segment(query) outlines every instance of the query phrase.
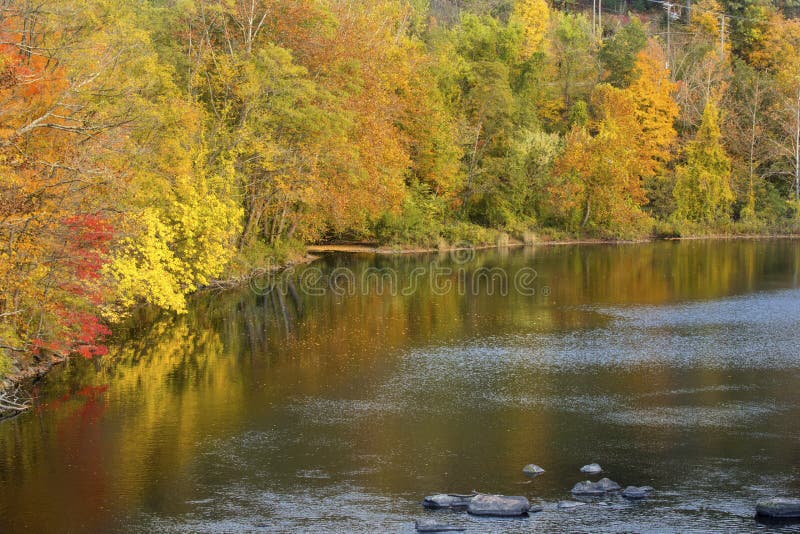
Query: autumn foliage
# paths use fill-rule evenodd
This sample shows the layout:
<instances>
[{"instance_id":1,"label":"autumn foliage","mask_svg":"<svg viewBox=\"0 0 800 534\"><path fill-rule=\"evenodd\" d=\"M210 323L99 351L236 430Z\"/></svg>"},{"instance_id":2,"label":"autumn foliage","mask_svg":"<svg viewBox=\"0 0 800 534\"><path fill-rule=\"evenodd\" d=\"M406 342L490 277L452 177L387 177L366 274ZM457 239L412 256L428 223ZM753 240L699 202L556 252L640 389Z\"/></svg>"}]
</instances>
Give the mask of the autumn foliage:
<instances>
[{"instance_id":1,"label":"autumn foliage","mask_svg":"<svg viewBox=\"0 0 800 534\"><path fill-rule=\"evenodd\" d=\"M244 278L255 268L301 253L305 244L326 240L367 240L393 243L494 242L501 233L518 239L546 231L624 239L666 233L795 231L800 210L800 24L769 3L696 1L689 16L673 22L668 43L661 8L605 17L597 28L581 10L545 0L434 2L399 0L163 0L133 3L120 0L52 0L40 4L11 0L0 7L0 373L8 371L9 355L16 363L73 353L90 358L104 353L110 326L138 305L152 305L178 314L187 311L187 295L222 278Z\"/></svg>"}]
</instances>

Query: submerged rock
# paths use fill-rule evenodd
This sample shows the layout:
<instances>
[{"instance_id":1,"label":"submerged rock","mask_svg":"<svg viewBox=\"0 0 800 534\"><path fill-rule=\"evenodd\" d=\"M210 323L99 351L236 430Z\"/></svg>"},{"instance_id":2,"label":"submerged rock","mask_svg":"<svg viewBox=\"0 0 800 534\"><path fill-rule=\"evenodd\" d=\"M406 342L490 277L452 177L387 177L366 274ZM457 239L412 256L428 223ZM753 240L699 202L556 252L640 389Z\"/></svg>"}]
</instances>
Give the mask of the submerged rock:
<instances>
[{"instance_id":1,"label":"submerged rock","mask_svg":"<svg viewBox=\"0 0 800 534\"><path fill-rule=\"evenodd\" d=\"M607 478L604 478L597 482L586 481L577 483L572 489L571 491L573 495L602 495L609 492L618 491L622 488L617 483Z\"/></svg>"},{"instance_id":2,"label":"submerged rock","mask_svg":"<svg viewBox=\"0 0 800 534\"><path fill-rule=\"evenodd\" d=\"M529 464L524 467L522 471L526 475L530 477L534 477L540 475L546 471L539 466L534 464Z\"/></svg>"},{"instance_id":3,"label":"submerged rock","mask_svg":"<svg viewBox=\"0 0 800 534\"><path fill-rule=\"evenodd\" d=\"M628 486L621 493L624 498L634 500L638 500L647 498L653 490L653 488L649 486L635 487L637 486Z\"/></svg>"},{"instance_id":4,"label":"submerged rock","mask_svg":"<svg viewBox=\"0 0 800 534\"><path fill-rule=\"evenodd\" d=\"M465 530L463 528L450 524L445 523L432 519L421 519L416 521L415 527L418 532L460 532Z\"/></svg>"},{"instance_id":5,"label":"submerged rock","mask_svg":"<svg viewBox=\"0 0 800 534\"><path fill-rule=\"evenodd\" d=\"M756 512L757 516L781 519L800 519L800 499L788 498L772 498L757 503Z\"/></svg>"},{"instance_id":6,"label":"submerged rock","mask_svg":"<svg viewBox=\"0 0 800 534\"><path fill-rule=\"evenodd\" d=\"M471 515L486 516L496 516L503 517L524 515L528 513L531 507L527 498L520 496L513 496L491 495L479 494L472 498L469 503L467 510Z\"/></svg>"},{"instance_id":7,"label":"submerged rock","mask_svg":"<svg viewBox=\"0 0 800 534\"><path fill-rule=\"evenodd\" d=\"M596 463L592 463L581 467L580 471L587 474L597 474L603 471L602 467Z\"/></svg>"},{"instance_id":8,"label":"submerged rock","mask_svg":"<svg viewBox=\"0 0 800 534\"><path fill-rule=\"evenodd\" d=\"M588 504L584 502L574 501L560 501L557 506L558 509L570 509L587 505Z\"/></svg>"},{"instance_id":9,"label":"submerged rock","mask_svg":"<svg viewBox=\"0 0 800 534\"><path fill-rule=\"evenodd\" d=\"M426 508L432 509L451 508L462 509L467 507L476 494L471 494L467 495L463 494L437 494L423 498L422 505Z\"/></svg>"}]
</instances>

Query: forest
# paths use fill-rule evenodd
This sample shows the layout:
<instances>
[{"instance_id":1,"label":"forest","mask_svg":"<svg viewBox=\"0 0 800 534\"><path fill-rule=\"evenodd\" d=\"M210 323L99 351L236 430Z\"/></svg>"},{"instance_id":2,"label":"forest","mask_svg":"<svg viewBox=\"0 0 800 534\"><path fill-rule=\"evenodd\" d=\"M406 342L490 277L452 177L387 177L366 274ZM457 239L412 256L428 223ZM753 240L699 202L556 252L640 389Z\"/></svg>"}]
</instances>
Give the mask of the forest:
<instances>
[{"instance_id":1,"label":"forest","mask_svg":"<svg viewBox=\"0 0 800 534\"><path fill-rule=\"evenodd\" d=\"M0 378L48 355L100 356L111 327L141 304L185 314L188 295L217 281L244 277L256 267L287 261L315 242L354 241L444 248L453 245L586 237L619 240L680 236L789 234L800 231L800 22L796 5L765 0L704 0L677 4L655 1L435 0L1 0L0 15Z\"/></svg>"}]
</instances>

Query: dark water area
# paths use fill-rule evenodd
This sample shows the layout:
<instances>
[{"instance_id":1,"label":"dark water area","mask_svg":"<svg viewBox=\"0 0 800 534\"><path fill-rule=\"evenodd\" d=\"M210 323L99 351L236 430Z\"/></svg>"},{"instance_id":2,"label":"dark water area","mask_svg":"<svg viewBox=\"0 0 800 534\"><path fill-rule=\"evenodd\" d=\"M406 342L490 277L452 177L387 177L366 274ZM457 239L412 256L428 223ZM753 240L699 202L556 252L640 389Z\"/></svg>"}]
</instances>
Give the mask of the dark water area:
<instances>
[{"instance_id":1,"label":"dark water area","mask_svg":"<svg viewBox=\"0 0 800 534\"><path fill-rule=\"evenodd\" d=\"M762 525L753 519L755 501L768 496L800 496L800 242L788 240L671 242L612 246L562 246L418 256L331 255L285 276L235 291L197 296L186 315L141 318L119 336L108 357L92 361L74 360L39 383L37 409L0 424L0 532L413 532L416 518L437 517L473 532L713 532L800 531L800 525ZM526 496L545 510L522 519L481 519L461 513L425 511L419 501L429 493L476 491ZM617 496L574 510L555 509L575 483L587 478L578 469L589 462L601 463L607 476L623 485L652 485L657 491L648 501L628 502ZM520 472L530 462L548 471L532 481Z\"/></svg>"}]
</instances>

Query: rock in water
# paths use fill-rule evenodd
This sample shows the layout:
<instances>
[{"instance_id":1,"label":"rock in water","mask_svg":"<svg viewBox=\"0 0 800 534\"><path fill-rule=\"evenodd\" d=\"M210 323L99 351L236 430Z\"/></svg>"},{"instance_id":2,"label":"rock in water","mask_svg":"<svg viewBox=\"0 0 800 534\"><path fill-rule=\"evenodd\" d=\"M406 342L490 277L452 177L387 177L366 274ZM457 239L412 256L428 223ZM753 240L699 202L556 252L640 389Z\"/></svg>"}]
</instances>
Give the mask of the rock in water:
<instances>
[{"instance_id":1,"label":"rock in water","mask_svg":"<svg viewBox=\"0 0 800 534\"><path fill-rule=\"evenodd\" d=\"M615 491L619 491L621 488L619 484L607 478L603 478L595 484L602 489L607 492Z\"/></svg>"},{"instance_id":2,"label":"rock in water","mask_svg":"<svg viewBox=\"0 0 800 534\"><path fill-rule=\"evenodd\" d=\"M580 471L587 474L597 474L603 471L602 467L598 463L594 463L583 466Z\"/></svg>"},{"instance_id":3,"label":"rock in water","mask_svg":"<svg viewBox=\"0 0 800 534\"><path fill-rule=\"evenodd\" d=\"M783 519L800 518L800 499L788 498L773 498L767 500L758 502L756 508L756 516Z\"/></svg>"},{"instance_id":4,"label":"rock in water","mask_svg":"<svg viewBox=\"0 0 800 534\"><path fill-rule=\"evenodd\" d=\"M577 483L572 489L571 492L575 495L602 495L609 492L618 491L622 488L617 483L607 478L604 478L597 482L586 481Z\"/></svg>"},{"instance_id":5,"label":"rock in water","mask_svg":"<svg viewBox=\"0 0 800 534\"><path fill-rule=\"evenodd\" d=\"M570 509L587 505L587 503L576 501L560 501L557 506L558 509Z\"/></svg>"},{"instance_id":6,"label":"rock in water","mask_svg":"<svg viewBox=\"0 0 800 534\"><path fill-rule=\"evenodd\" d=\"M466 508L475 495L448 494L435 494L437 495L428 496L423 499L422 504L425 508L435 509L446 508L452 508L461 509Z\"/></svg>"},{"instance_id":7,"label":"rock in water","mask_svg":"<svg viewBox=\"0 0 800 534\"><path fill-rule=\"evenodd\" d=\"M627 486L622 492L623 497L628 499L635 500L646 499L653 490L653 488L648 486L637 487L635 486Z\"/></svg>"},{"instance_id":8,"label":"rock in water","mask_svg":"<svg viewBox=\"0 0 800 534\"><path fill-rule=\"evenodd\" d=\"M526 476L533 477L540 475L546 471L539 466L534 464L530 464L523 467L523 472Z\"/></svg>"},{"instance_id":9,"label":"rock in water","mask_svg":"<svg viewBox=\"0 0 800 534\"><path fill-rule=\"evenodd\" d=\"M574 495L601 495L605 494L605 491L594 483L590 481L583 482L579 482L572 488L571 493Z\"/></svg>"},{"instance_id":10,"label":"rock in water","mask_svg":"<svg viewBox=\"0 0 800 534\"><path fill-rule=\"evenodd\" d=\"M457 526L440 522L433 519L421 519L416 521L415 527L418 532L461 532L465 530Z\"/></svg>"},{"instance_id":11,"label":"rock in water","mask_svg":"<svg viewBox=\"0 0 800 534\"><path fill-rule=\"evenodd\" d=\"M479 494L470 500L467 510L471 515L486 516L498 516L502 517L526 515L531 507L527 498L520 496L487 495Z\"/></svg>"}]
</instances>

